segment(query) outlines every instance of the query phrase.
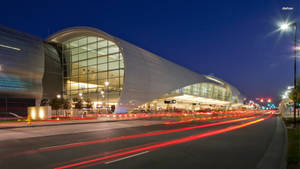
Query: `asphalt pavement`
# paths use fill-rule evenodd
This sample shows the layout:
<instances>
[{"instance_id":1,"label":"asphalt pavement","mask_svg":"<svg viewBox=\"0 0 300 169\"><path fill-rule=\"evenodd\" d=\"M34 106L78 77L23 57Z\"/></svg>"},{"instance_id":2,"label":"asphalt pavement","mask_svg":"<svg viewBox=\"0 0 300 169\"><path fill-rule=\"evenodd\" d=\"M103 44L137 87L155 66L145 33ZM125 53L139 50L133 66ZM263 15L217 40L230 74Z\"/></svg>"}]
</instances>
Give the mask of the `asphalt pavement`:
<instances>
[{"instance_id":1,"label":"asphalt pavement","mask_svg":"<svg viewBox=\"0 0 300 169\"><path fill-rule=\"evenodd\" d=\"M270 117L266 115L247 119L240 118L193 122L180 124L166 125L162 121L146 120L125 121L61 126L49 126L29 128L21 128L0 130L2 134L0 137L0 169L6 169L35 168L39 169L48 168L92 168L135 169L154 169L152 168L165 169L169 168L176 169L191 169L195 168L212 169L255 169L265 154L273 138L276 127L276 122L278 117Z\"/></svg>"}]
</instances>

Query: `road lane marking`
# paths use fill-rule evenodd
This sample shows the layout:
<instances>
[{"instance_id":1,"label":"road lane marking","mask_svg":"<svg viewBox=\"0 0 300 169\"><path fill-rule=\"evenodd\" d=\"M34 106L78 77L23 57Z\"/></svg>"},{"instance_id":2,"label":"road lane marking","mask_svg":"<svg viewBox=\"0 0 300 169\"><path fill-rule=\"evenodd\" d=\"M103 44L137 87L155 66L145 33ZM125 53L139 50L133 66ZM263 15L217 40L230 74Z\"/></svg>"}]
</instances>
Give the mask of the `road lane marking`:
<instances>
[{"instance_id":1,"label":"road lane marking","mask_svg":"<svg viewBox=\"0 0 300 169\"><path fill-rule=\"evenodd\" d=\"M114 160L106 162L103 164L108 164L116 162L130 158L144 154L148 153L150 151L146 151L132 155L121 158Z\"/></svg>"},{"instance_id":2,"label":"road lane marking","mask_svg":"<svg viewBox=\"0 0 300 169\"><path fill-rule=\"evenodd\" d=\"M47 150L48 149L60 147L62 145L53 145L55 146L50 146L46 147L38 148L38 150ZM71 143L67 144L64 144L64 146L68 146L73 144L75 143ZM80 142L79 141L79 143L80 143Z\"/></svg>"}]
</instances>

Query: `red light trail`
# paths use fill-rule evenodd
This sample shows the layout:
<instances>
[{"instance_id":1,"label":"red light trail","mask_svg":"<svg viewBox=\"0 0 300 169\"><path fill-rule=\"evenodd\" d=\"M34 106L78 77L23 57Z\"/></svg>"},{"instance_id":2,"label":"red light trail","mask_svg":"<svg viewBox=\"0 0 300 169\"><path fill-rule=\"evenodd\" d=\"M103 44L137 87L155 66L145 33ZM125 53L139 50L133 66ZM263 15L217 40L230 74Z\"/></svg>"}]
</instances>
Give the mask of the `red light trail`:
<instances>
[{"instance_id":1,"label":"red light trail","mask_svg":"<svg viewBox=\"0 0 300 169\"><path fill-rule=\"evenodd\" d=\"M225 115L221 116L207 117L192 118L180 120L181 121L170 122L166 122L163 124L168 125L181 124L185 123L189 123L195 121L205 121L219 119L231 118L238 117L243 117L248 116L255 115L255 113L248 114L247 112L247 114L235 115Z\"/></svg>"},{"instance_id":2,"label":"red light trail","mask_svg":"<svg viewBox=\"0 0 300 169\"><path fill-rule=\"evenodd\" d=\"M58 165L63 165L69 163L78 161L83 160L87 160L85 159L100 157L102 156L111 154L120 152L125 151L126 151L142 147L157 144L155 143L160 143L158 142L152 142L150 143L144 144L131 147L122 148L120 149L111 151L98 154L88 156L77 158L72 160L59 163L55 164L57 166ZM52 165L48 166L50 167L55 165L54 164Z\"/></svg>"},{"instance_id":3,"label":"red light trail","mask_svg":"<svg viewBox=\"0 0 300 169\"><path fill-rule=\"evenodd\" d=\"M145 151L152 151L155 149L157 149L165 147L183 143L195 140L202 138L211 136L231 131L235 130L254 124L265 120L271 117L272 115L271 113L269 116L252 121L242 124L229 127L221 129L219 129L203 133L182 138L164 142L148 146L118 153L117 153L102 157L84 161L59 167L55 168L56 169L64 169L68 168L81 166L80 168L88 167L86 166L82 166L87 164L88 164L89 167L91 162L92 163L110 159L123 156L130 155L135 153L139 153Z\"/></svg>"},{"instance_id":4,"label":"red light trail","mask_svg":"<svg viewBox=\"0 0 300 169\"><path fill-rule=\"evenodd\" d=\"M93 144L97 144L106 142L110 142L124 140L139 138L152 136L166 134L184 131L202 128L209 127L226 124L242 121L253 119L263 115L259 115L257 116L250 117L224 121L218 122L201 125L176 129L167 130L154 132L139 134L124 136L110 138L95 140L83 142L68 144L55 146L37 149L35 150L31 150L23 152L14 153L6 156L4 157L13 157L21 155L26 155L44 152L59 150L77 147L81 146L85 146Z\"/></svg>"}]
</instances>

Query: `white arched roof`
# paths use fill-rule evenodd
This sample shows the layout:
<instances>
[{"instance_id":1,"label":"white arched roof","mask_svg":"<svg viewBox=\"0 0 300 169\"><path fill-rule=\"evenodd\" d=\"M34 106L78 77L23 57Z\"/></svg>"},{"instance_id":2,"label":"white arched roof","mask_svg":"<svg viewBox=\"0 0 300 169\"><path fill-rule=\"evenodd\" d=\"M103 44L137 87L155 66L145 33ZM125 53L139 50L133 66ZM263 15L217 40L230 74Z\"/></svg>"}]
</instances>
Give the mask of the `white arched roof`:
<instances>
[{"instance_id":1,"label":"white arched roof","mask_svg":"<svg viewBox=\"0 0 300 169\"><path fill-rule=\"evenodd\" d=\"M167 60L121 39L114 37L98 29L87 27L72 27L74 28L69 28L56 33L50 36L45 40L48 42L61 43L75 37L82 36L99 36L112 41L116 43L120 48L124 58L125 69L123 89L116 110L118 112L127 112L139 106L155 99L167 93L180 88L194 84L206 82L221 85L208 76L196 73L192 71ZM232 92L233 96L237 96L240 101L243 97L237 89L220 79L213 77L213 78L223 82L225 86L229 86Z\"/></svg>"}]
</instances>

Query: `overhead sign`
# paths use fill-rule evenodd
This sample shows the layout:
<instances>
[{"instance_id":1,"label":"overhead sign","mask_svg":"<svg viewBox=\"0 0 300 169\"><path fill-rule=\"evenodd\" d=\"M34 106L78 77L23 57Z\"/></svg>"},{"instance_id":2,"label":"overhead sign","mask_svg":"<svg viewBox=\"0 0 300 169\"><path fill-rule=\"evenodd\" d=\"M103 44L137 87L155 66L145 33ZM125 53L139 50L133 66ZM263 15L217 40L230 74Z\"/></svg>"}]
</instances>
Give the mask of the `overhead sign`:
<instances>
[{"instance_id":1,"label":"overhead sign","mask_svg":"<svg viewBox=\"0 0 300 169\"><path fill-rule=\"evenodd\" d=\"M164 103L167 104L175 104L176 102L176 100L165 100Z\"/></svg>"}]
</instances>

